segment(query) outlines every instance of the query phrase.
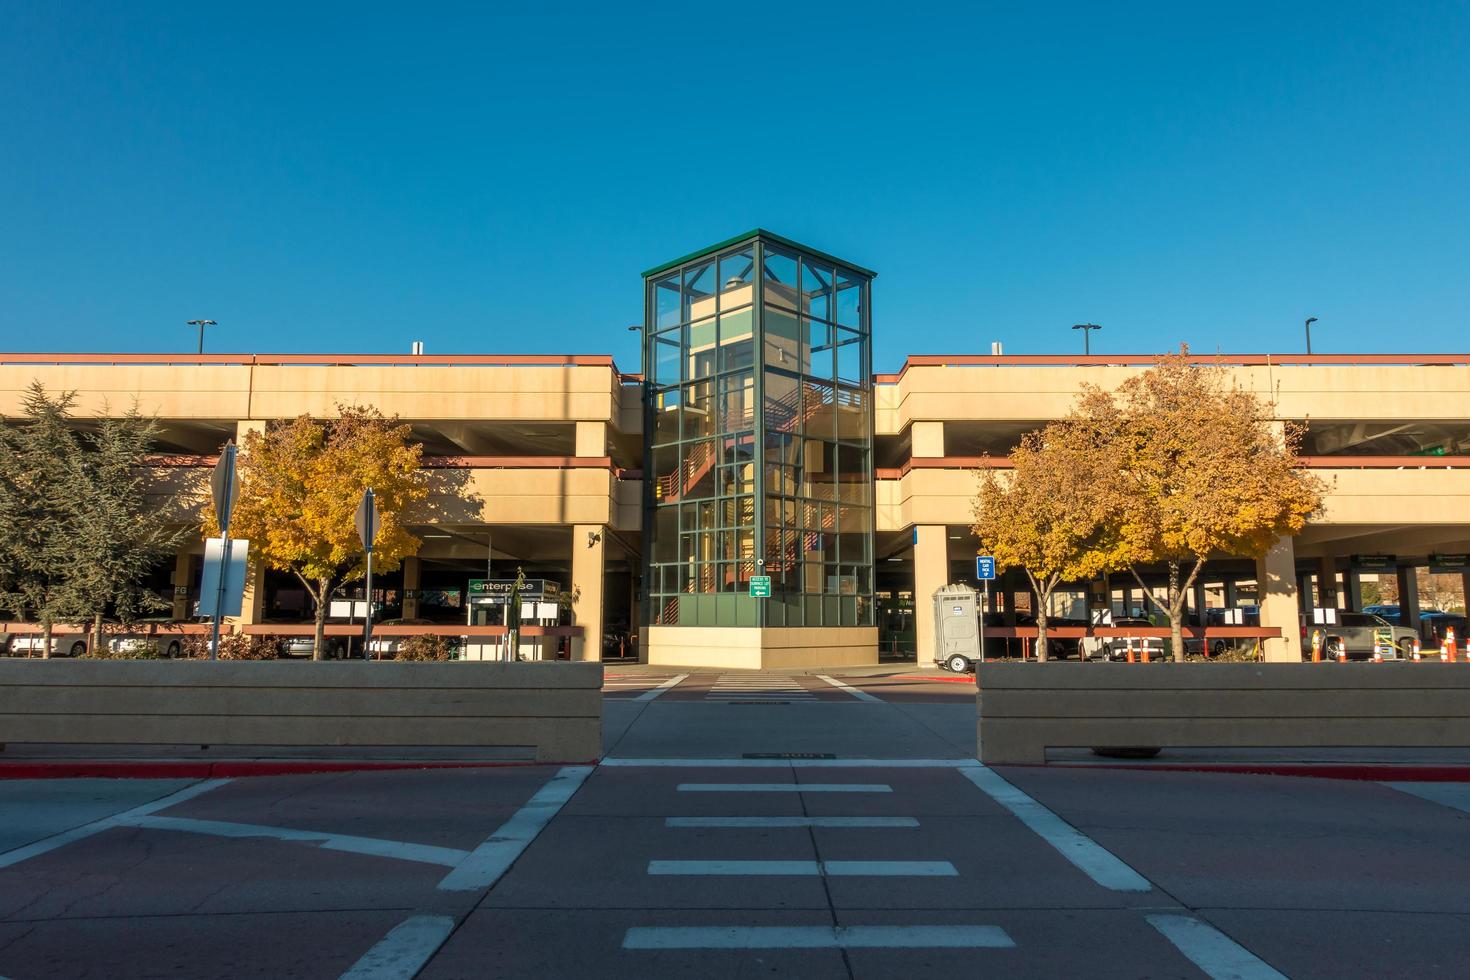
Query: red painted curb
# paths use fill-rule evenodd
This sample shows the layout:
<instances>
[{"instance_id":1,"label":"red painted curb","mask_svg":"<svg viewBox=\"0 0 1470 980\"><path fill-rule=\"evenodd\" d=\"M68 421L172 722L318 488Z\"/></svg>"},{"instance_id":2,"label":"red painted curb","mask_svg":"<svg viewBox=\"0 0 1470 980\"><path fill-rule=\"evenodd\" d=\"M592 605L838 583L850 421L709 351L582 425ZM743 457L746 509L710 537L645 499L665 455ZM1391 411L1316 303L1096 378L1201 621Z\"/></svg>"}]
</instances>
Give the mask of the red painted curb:
<instances>
[{"instance_id":1,"label":"red painted curb","mask_svg":"<svg viewBox=\"0 0 1470 980\"><path fill-rule=\"evenodd\" d=\"M1026 768L1054 768L1213 773L1284 776L1364 781L1431 782L1470 782L1470 765L1419 766L1382 764L1318 764L1174 763L1150 764L1057 762Z\"/></svg>"},{"instance_id":2,"label":"red painted curb","mask_svg":"<svg viewBox=\"0 0 1470 980\"><path fill-rule=\"evenodd\" d=\"M904 679L931 682L968 684L974 686L976 681L971 677L926 676L922 675L892 675L891 679Z\"/></svg>"},{"instance_id":3,"label":"red painted curb","mask_svg":"<svg viewBox=\"0 0 1470 980\"><path fill-rule=\"evenodd\" d=\"M122 778L230 778L367 771L592 765L596 762L487 761L483 762L427 761L355 762L280 760L248 760L205 762L161 761L67 761L45 762L0 762L0 779Z\"/></svg>"}]
</instances>

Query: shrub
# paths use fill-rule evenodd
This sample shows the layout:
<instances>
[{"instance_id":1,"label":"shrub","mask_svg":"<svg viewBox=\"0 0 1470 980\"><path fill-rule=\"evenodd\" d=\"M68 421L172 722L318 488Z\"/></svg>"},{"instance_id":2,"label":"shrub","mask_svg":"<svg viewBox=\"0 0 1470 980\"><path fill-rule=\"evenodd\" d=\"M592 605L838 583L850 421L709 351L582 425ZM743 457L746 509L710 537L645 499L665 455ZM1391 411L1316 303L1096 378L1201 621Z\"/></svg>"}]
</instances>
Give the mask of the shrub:
<instances>
[{"instance_id":1,"label":"shrub","mask_svg":"<svg viewBox=\"0 0 1470 980\"><path fill-rule=\"evenodd\" d=\"M141 643L129 642L121 649L114 649L109 640L100 647L93 643L82 657L86 659L108 659L125 660L158 659L162 656L157 641L148 641Z\"/></svg>"},{"instance_id":2,"label":"shrub","mask_svg":"<svg viewBox=\"0 0 1470 980\"><path fill-rule=\"evenodd\" d=\"M275 640L271 637L239 633L221 633L218 660L277 660L278 652ZM187 634L183 642L183 656L198 659L208 659L211 639L208 633Z\"/></svg>"},{"instance_id":3,"label":"shrub","mask_svg":"<svg viewBox=\"0 0 1470 980\"><path fill-rule=\"evenodd\" d=\"M407 637L399 646L396 656L399 661L448 661L454 659L454 647L448 638L439 635L421 634Z\"/></svg>"}]
</instances>

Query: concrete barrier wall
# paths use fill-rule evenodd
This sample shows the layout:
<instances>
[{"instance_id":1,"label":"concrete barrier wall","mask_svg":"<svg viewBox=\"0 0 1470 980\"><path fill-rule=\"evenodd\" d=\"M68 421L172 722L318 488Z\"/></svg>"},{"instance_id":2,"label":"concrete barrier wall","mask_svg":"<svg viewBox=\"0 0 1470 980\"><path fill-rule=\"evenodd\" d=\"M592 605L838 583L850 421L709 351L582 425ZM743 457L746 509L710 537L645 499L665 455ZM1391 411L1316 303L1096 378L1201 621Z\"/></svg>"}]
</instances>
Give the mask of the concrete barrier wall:
<instances>
[{"instance_id":1,"label":"concrete barrier wall","mask_svg":"<svg viewBox=\"0 0 1470 980\"><path fill-rule=\"evenodd\" d=\"M1047 748L1098 747L1470 747L1470 664L1422 663L1364 664L1311 663L1137 664L1002 663L977 665L979 760L996 764L1044 763Z\"/></svg>"},{"instance_id":2,"label":"concrete barrier wall","mask_svg":"<svg viewBox=\"0 0 1470 980\"><path fill-rule=\"evenodd\" d=\"M601 755L602 665L598 663L350 663L330 662L84 661L38 660L0 661L0 743L75 743L243 746L526 747L538 761L588 761Z\"/></svg>"}]
</instances>

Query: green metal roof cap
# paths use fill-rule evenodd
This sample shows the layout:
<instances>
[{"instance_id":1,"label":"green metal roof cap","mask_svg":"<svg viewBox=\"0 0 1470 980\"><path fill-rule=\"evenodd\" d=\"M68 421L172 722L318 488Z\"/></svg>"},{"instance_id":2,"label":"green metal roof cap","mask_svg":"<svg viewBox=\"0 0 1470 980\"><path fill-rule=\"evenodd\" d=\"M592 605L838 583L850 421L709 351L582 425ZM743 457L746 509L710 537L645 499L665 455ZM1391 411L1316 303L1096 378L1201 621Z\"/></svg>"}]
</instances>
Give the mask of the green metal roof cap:
<instances>
[{"instance_id":1,"label":"green metal roof cap","mask_svg":"<svg viewBox=\"0 0 1470 980\"><path fill-rule=\"evenodd\" d=\"M757 228L698 250L645 271L641 276L648 278L697 259L758 238L764 239L833 263L870 278L876 278L877 273L840 258L760 228Z\"/></svg>"}]
</instances>

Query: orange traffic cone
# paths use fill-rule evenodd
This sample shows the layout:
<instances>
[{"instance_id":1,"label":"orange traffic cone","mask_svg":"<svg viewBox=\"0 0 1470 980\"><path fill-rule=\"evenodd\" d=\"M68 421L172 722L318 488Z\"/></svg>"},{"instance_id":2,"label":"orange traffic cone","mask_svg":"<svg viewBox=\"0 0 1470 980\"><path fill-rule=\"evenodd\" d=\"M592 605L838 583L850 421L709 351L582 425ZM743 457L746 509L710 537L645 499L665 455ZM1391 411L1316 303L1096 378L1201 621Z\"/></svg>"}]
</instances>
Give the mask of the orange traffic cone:
<instances>
[{"instance_id":1,"label":"orange traffic cone","mask_svg":"<svg viewBox=\"0 0 1470 980\"><path fill-rule=\"evenodd\" d=\"M1456 641L1454 630L1455 628L1451 627L1447 629L1442 645L1441 652L1441 660L1448 662L1455 663L1457 658Z\"/></svg>"},{"instance_id":2,"label":"orange traffic cone","mask_svg":"<svg viewBox=\"0 0 1470 980\"><path fill-rule=\"evenodd\" d=\"M1132 637L1125 638L1126 650L1126 662L1131 664L1132 663L1136 663Z\"/></svg>"},{"instance_id":3,"label":"orange traffic cone","mask_svg":"<svg viewBox=\"0 0 1470 980\"><path fill-rule=\"evenodd\" d=\"M1344 642L1340 637L1337 649L1337 661L1344 664L1347 660L1345 640Z\"/></svg>"},{"instance_id":4,"label":"orange traffic cone","mask_svg":"<svg viewBox=\"0 0 1470 980\"><path fill-rule=\"evenodd\" d=\"M1412 643L1412 661L1417 662L1421 661L1421 645L1420 640L1416 637Z\"/></svg>"},{"instance_id":5,"label":"orange traffic cone","mask_svg":"<svg viewBox=\"0 0 1470 980\"><path fill-rule=\"evenodd\" d=\"M1319 630L1314 630L1311 637L1311 658L1312 662L1321 662L1322 658L1322 632Z\"/></svg>"}]
</instances>

